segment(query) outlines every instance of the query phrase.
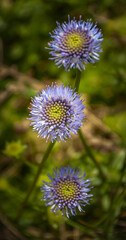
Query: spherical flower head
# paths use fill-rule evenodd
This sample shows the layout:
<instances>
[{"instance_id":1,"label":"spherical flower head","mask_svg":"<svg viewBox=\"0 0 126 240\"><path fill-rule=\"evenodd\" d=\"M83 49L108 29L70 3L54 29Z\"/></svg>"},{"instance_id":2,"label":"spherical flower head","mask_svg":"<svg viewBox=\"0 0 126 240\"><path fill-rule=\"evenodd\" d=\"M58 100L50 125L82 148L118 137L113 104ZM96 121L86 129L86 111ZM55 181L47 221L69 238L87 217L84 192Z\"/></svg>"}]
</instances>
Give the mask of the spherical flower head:
<instances>
[{"instance_id":1,"label":"spherical flower head","mask_svg":"<svg viewBox=\"0 0 126 240\"><path fill-rule=\"evenodd\" d=\"M94 63L99 60L99 54L102 50L100 49L101 45L101 43L103 40L101 30L96 26L98 25L92 23L91 20L83 21L80 15L79 21L76 21L74 17L71 21L69 15L68 18L68 23L65 22L61 25L57 22L58 27L54 30L52 34L50 32L50 36L54 39L48 43L50 52L51 56L52 54L51 60L55 60L56 65L60 66L64 66L66 71L68 70L68 71L72 68L77 68L81 71L83 69L85 69L85 63Z\"/></svg>"},{"instance_id":2,"label":"spherical flower head","mask_svg":"<svg viewBox=\"0 0 126 240\"><path fill-rule=\"evenodd\" d=\"M62 214L62 216L65 215L69 218L70 215L75 215L77 214L77 210L82 211L84 212L83 207L88 204L89 204L88 201L91 200L92 194L89 194L91 187L89 188L90 183L90 179L88 179L84 180L85 174L85 172L81 177L81 172L78 168L76 172L74 168L68 166L66 167L61 167L61 169L57 170L58 169L54 170L53 169L54 173L52 176L48 174L48 176L51 181L49 182L42 181L43 185L41 186L42 196L42 200L46 202L46 206L51 206L51 211L57 214L60 210Z\"/></svg>"},{"instance_id":3,"label":"spherical flower head","mask_svg":"<svg viewBox=\"0 0 126 240\"><path fill-rule=\"evenodd\" d=\"M60 141L65 141L65 139L70 138L71 138L71 133L77 134L78 129L82 126L83 123L85 118L84 111L85 106L83 102L85 102L81 99L81 95L79 95L72 89L68 86L64 88L64 85L57 86L52 84L52 86L51 87L47 86L45 90L43 90L40 92L33 98L32 99L30 111L30 117L32 127L33 125L33 130L37 131L39 136L43 138L47 138L47 141L50 137L52 142L55 140Z\"/></svg>"}]
</instances>

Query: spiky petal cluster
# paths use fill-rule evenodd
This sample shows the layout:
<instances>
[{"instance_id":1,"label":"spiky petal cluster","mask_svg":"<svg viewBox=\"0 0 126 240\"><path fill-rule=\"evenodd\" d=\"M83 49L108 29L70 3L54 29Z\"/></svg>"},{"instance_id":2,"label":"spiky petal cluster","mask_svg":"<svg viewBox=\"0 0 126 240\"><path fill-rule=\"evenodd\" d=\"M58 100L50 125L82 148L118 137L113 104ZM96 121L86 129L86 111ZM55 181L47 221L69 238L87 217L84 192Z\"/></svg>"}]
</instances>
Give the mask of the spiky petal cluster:
<instances>
[{"instance_id":1,"label":"spiky petal cluster","mask_svg":"<svg viewBox=\"0 0 126 240\"><path fill-rule=\"evenodd\" d=\"M92 195L92 194L87 193L90 191L91 187L89 188L90 183L90 179L88 179L84 180L85 174L85 172L82 176L80 169L75 170L76 169L68 166L66 167L61 167L61 169L57 170L58 169L54 170L54 174L51 176L49 173L48 176L51 181L49 182L42 181L43 185L41 186L42 196L42 200L46 201L46 206L51 206L51 210L55 213L60 210L62 214L62 216L65 215L69 218L70 215L75 215L77 214L77 210L82 211L84 211L83 208L85 205L90 204L87 202L91 199Z\"/></svg>"},{"instance_id":2,"label":"spiky petal cluster","mask_svg":"<svg viewBox=\"0 0 126 240\"><path fill-rule=\"evenodd\" d=\"M76 21L74 17L72 21L68 15L68 17L68 23L65 22L61 25L57 22L58 27L54 30L52 34L50 32L50 36L54 39L48 43L49 47L50 53L53 57L49 58L52 60L55 60L56 65L60 66L64 66L66 71L71 69L72 68L77 68L80 70L85 69L85 63L93 63L99 60L99 54L102 50L100 49L101 45L101 43L103 40L101 30L89 20L86 21L86 22L81 19L81 15L79 21Z\"/></svg>"},{"instance_id":3,"label":"spiky petal cluster","mask_svg":"<svg viewBox=\"0 0 126 240\"><path fill-rule=\"evenodd\" d=\"M82 99L81 100L81 95L79 95L72 89L69 86L65 87L62 85L58 86L52 84L52 86L51 87L47 86L45 90L43 90L36 95L32 100L30 111L30 117L32 127L33 125L33 130L37 131L39 135L43 138L51 138L52 143L55 140L60 141L64 141L68 138L71 137L71 132L75 134L77 134L78 129L81 127L84 121L85 116L84 114L84 110L85 106Z\"/></svg>"}]
</instances>

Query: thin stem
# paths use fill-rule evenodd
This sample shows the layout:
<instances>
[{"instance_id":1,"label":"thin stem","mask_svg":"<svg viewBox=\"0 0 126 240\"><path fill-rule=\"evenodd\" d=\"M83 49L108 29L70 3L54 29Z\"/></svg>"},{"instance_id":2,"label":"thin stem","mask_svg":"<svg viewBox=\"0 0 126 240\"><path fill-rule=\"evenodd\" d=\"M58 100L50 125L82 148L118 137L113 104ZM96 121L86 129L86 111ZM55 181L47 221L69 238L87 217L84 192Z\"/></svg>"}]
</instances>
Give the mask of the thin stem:
<instances>
[{"instance_id":1,"label":"thin stem","mask_svg":"<svg viewBox=\"0 0 126 240\"><path fill-rule=\"evenodd\" d=\"M109 211L108 219L107 223L105 225L103 233L104 235L104 239L109 240L111 240L113 235L114 229L115 228L118 217L120 214L122 208L123 202L124 198L125 200L126 194L126 189L125 187L121 194L118 194L120 195L115 197L119 197L115 199L118 201L115 202L114 200L112 204L112 209L111 207ZM115 205L113 205L114 202Z\"/></svg>"},{"instance_id":2,"label":"thin stem","mask_svg":"<svg viewBox=\"0 0 126 240\"><path fill-rule=\"evenodd\" d=\"M95 165L99 171L100 174L103 179L106 179L107 176L105 174L102 168L101 169L101 165L98 163L93 154L90 147L88 145L83 135L81 130L78 130L78 133L83 144L83 145L85 148L89 156L92 160Z\"/></svg>"},{"instance_id":3,"label":"thin stem","mask_svg":"<svg viewBox=\"0 0 126 240\"><path fill-rule=\"evenodd\" d=\"M80 72L77 68L76 70L76 75L75 86L74 86L76 90L77 93L78 91L80 82L81 74L81 70Z\"/></svg>"},{"instance_id":4,"label":"thin stem","mask_svg":"<svg viewBox=\"0 0 126 240\"><path fill-rule=\"evenodd\" d=\"M84 232L90 236L97 238L97 236L94 232L93 229L90 228L81 224L76 221L76 222L72 220L65 217L65 222L75 228L79 229Z\"/></svg>"},{"instance_id":5,"label":"thin stem","mask_svg":"<svg viewBox=\"0 0 126 240\"><path fill-rule=\"evenodd\" d=\"M32 184L28 191L26 196L17 214L16 219L17 220L20 218L23 212L24 208L28 201L33 191L37 181L39 177L44 164L48 157L55 143L55 142L52 143L51 141L47 148L42 159L41 163L39 165L38 170L36 174Z\"/></svg>"},{"instance_id":6,"label":"thin stem","mask_svg":"<svg viewBox=\"0 0 126 240\"><path fill-rule=\"evenodd\" d=\"M98 163L93 154L90 147L88 145L80 129L78 132L78 133L83 144L89 156L92 160L99 171L100 174L103 179L107 179L105 178L107 177L102 169L100 164ZM76 73L75 87L76 91L78 91L80 82L81 74L81 70L80 72L77 68Z\"/></svg>"},{"instance_id":7,"label":"thin stem","mask_svg":"<svg viewBox=\"0 0 126 240\"><path fill-rule=\"evenodd\" d=\"M114 227L114 222L116 218L117 220L117 215L119 215L121 210L121 204L119 203L122 203L124 197L126 197L126 189L124 186L124 191L123 189L121 194L120 191L121 187L122 189L122 183L124 175L125 177L126 169L126 154L125 152L124 163L121 173L120 171L120 177L118 181L117 187L115 189L115 194L111 202L109 209L107 218L106 222L104 226L104 235L110 239L111 239L111 236L113 232L112 230ZM120 211L117 210L120 208Z\"/></svg>"}]
</instances>

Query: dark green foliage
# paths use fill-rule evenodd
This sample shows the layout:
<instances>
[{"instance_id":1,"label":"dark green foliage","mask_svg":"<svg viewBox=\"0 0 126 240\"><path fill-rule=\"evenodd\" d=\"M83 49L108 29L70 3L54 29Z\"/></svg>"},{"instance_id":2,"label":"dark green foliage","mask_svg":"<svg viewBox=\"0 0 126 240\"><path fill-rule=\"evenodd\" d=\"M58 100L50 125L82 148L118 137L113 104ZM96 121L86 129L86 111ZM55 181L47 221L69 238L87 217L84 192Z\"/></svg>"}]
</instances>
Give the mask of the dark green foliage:
<instances>
[{"instance_id":1,"label":"dark green foliage","mask_svg":"<svg viewBox=\"0 0 126 240\"><path fill-rule=\"evenodd\" d=\"M126 7L125 0L105 0L101 1L95 0L57 0L53 1L49 0L18 0L14 1L8 0L1 0L0 3L0 151L0 172L1 176L0 185L0 204L1 210L0 219L1 239L23 239L24 235L28 239L98 239L121 240L126 239L126 205L125 201L126 195L126 69L126 39L125 35L126 23L126 18L125 11ZM82 15L83 20L92 18L93 22L97 21L98 26L102 29L104 38L102 46L103 52L98 63L85 66L87 71L83 71L80 85L79 92L84 93L85 103L88 109L87 116L87 121L84 125L83 132L91 148L94 155L108 177L105 181L100 177L98 171L84 149L78 136L73 138L62 144L56 143L50 157L45 164L42 172L35 189L27 204L21 217L17 222L15 220L18 210L33 180L42 157L48 144L43 139L37 138L37 134L33 132L29 125L27 118L29 113L30 98L38 91L53 81L57 81L74 86L75 70L65 73L63 68L58 69L54 64L54 62L49 60L49 53L45 48L50 40L49 32L53 31L56 26L56 21L62 22L67 20L68 14L77 18ZM85 208L85 213L71 218L70 220L55 216L41 201L41 193L40 191L41 179L46 180L48 173L52 173L52 168L63 166L68 164L76 167L80 167L82 172L87 172L86 178L92 178L92 192L94 196L89 206ZM14 231L13 226L20 232ZM77 233L79 238L74 238ZM10 230L7 236L8 227ZM18 237L22 234L22 238Z\"/></svg>"}]
</instances>

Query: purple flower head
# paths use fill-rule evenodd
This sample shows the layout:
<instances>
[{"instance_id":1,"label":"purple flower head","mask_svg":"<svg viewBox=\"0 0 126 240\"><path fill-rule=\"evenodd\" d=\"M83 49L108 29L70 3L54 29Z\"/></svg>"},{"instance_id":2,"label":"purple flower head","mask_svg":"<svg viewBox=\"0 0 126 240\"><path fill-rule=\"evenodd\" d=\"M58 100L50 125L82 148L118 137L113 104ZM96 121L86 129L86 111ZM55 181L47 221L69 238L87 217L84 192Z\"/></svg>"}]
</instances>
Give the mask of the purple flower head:
<instances>
[{"instance_id":1,"label":"purple flower head","mask_svg":"<svg viewBox=\"0 0 126 240\"><path fill-rule=\"evenodd\" d=\"M33 98L32 99L30 111L30 117L32 127L33 125L33 130L37 131L39 136L43 138L47 138L47 141L50 137L52 142L55 140L60 141L65 141L65 139L70 138L71 138L71 133L77 134L78 129L81 127L84 121L85 116L84 114L84 110L85 106L83 102L85 102L81 99L81 95L79 95L72 89L68 86L64 88L64 85L57 86L58 85L47 86L45 90L43 90L40 92Z\"/></svg>"},{"instance_id":2,"label":"purple flower head","mask_svg":"<svg viewBox=\"0 0 126 240\"><path fill-rule=\"evenodd\" d=\"M65 215L69 218L70 215L75 215L77 214L77 210L82 211L84 212L83 207L88 204L89 204L88 201L91 200L92 194L87 193L90 191L91 187L89 188L90 183L90 179L88 179L84 180L85 174L85 172L81 177L81 171L77 169L77 171L74 170L76 169L68 166L66 167L61 167L61 169L57 170L58 169L54 170L53 169L54 173L51 177L48 173L48 176L51 181L49 182L42 181L43 185L41 186L42 196L42 200L46 202L46 206L51 206L51 211L55 213L61 211L63 217L63 215Z\"/></svg>"},{"instance_id":3,"label":"purple flower head","mask_svg":"<svg viewBox=\"0 0 126 240\"><path fill-rule=\"evenodd\" d=\"M76 21L74 17L73 20L70 20L70 16L68 16L68 23L65 22L61 25L57 22L58 27L54 30L52 34L50 34L53 39L53 40L48 43L50 52L51 56L52 54L51 60L55 60L56 65L60 66L64 66L66 71L68 71L72 68L77 68L81 71L83 69L85 69L85 63L94 63L99 60L99 54L102 50L100 49L101 45L101 43L103 40L101 30L96 26L98 25L92 23L91 20L83 21L80 15L79 21Z\"/></svg>"}]
</instances>

